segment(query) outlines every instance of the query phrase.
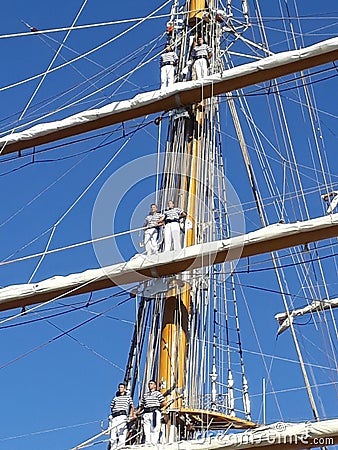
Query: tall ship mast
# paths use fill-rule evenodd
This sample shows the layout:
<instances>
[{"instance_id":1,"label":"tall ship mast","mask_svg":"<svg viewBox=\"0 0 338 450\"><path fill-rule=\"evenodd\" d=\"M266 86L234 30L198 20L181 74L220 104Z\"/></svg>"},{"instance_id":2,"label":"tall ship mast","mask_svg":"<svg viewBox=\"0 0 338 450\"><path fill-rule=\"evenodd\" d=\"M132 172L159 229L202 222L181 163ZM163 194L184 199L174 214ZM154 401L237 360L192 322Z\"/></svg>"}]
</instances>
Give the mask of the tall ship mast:
<instances>
[{"instance_id":1,"label":"tall ship mast","mask_svg":"<svg viewBox=\"0 0 338 450\"><path fill-rule=\"evenodd\" d=\"M132 393L137 389L139 368L136 363L136 355L142 359L144 353L144 367L140 390L144 392L149 378L157 379L162 393L166 394L168 419L165 432L169 441L192 438L200 430L224 430L230 427L246 429L257 425L251 420L251 413L248 386L241 346L241 337L237 303L232 272L233 262L225 263L185 271L177 276L165 278L161 293L156 293L156 284L145 283L145 293L140 291L140 304L144 311L141 316L142 324L136 323L129 366L125 381L130 384ZM184 247L232 237L238 230L235 223L240 213L232 203L234 194L224 174L218 99L212 96L190 106L175 109L169 113L168 133L159 194L159 202L163 211L170 199L187 214L181 238ZM233 26L233 33L240 35L248 25L247 4L243 3L242 23L235 24L227 15L221 18L216 4L208 6L205 1L192 1L185 4L183 8L175 1L172 10L172 15L167 24L167 39L179 56L178 74L182 77L196 78L191 63L193 49L199 37L207 40L213 55L210 61L210 74L226 70L221 57L222 26ZM235 392L239 404L235 406ZM229 93L229 103L234 105ZM148 320L144 324L144 315ZM139 342L144 342L140 349ZM224 21L229 18L228 25Z\"/></svg>"},{"instance_id":2,"label":"tall ship mast","mask_svg":"<svg viewBox=\"0 0 338 450\"><path fill-rule=\"evenodd\" d=\"M58 111L54 122L45 119L36 127L34 118L5 126L0 140L1 156L9 165L28 157L34 164L41 148L67 158L63 143L81 149L83 132L98 144L87 151L99 150L107 126L120 136L122 144L78 197L84 196L103 173L104 179L92 203L90 239L78 244L52 246L60 223L80 201L76 200L50 229L44 248L24 255L21 250L1 262L5 278L13 264L35 264L31 276L4 283L0 293L3 329L13 323L29 323L31 317L40 317L49 323L49 311L58 305L65 311L73 311L79 298L81 314L91 309L94 315L81 324L91 323L95 316L109 317L111 309L125 304L127 313L115 319L128 322L128 332L120 331L125 355L119 355L118 370L104 382L105 390L123 381L136 407L147 391L149 380L155 379L165 400L159 445L207 448L236 448L233 436L244 446L244 436L250 436L249 447L290 444L290 448L327 448L338 443L338 426L336 410L337 391L336 254L338 223L338 200L337 167L330 138L326 147L325 134L336 133L322 121L314 89L336 76L337 38L304 43L296 2L279 5L287 44L277 51L269 41L277 43L273 17L266 19L257 0L174 0L166 3L166 13L161 16L162 30L157 41L148 43L137 57L156 61L167 43L178 56L173 85L148 90L126 100L118 91L112 102L107 99L69 117ZM165 251L165 232L160 228L157 253L145 254L143 218L153 202L163 214L171 200L185 215L180 221L180 249ZM61 272L44 268L54 253L81 248L88 241L92 254L82 253L80 269ZM112 428L104 422L76 436L66 448L106 448ZM136 153L114 167L130 140L148 124L152 126L152 154ZM127 445L145 448L141 414L129 421ZM198 77L194 50L201 37L208 48L206 76ZM279 344L282 340L292 355L267 353L258 324ZM119 331L107 325L108 348L118 352ZM99 268L86 262L87 255L98 260ZM76 323L64 335L81 342L71 334ZM298 430L288 422L302 422ZM143 20L152 22L155 12ZM35 27L31 33L43 36ZM99 306L108 300L109 308ZM86 343L81 346L95 353ZM306 433L306 442L298 440Z\"/></svg>"}]
</instances>

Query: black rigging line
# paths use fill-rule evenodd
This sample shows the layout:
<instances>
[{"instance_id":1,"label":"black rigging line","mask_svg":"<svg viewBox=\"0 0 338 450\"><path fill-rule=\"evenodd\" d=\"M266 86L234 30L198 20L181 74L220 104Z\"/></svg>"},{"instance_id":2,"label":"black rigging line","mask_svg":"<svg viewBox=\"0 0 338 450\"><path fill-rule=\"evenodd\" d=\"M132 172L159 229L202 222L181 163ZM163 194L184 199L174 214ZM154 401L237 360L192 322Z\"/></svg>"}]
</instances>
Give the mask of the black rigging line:
<instances>
[{"instance_id":1,"label":"black rigging line","mask_svg":"<svg viewBox=\"0 0 338 450\"><path fill-rule=\"evenodd\" d=\"M56 99L64 96L69 93L93 80L99 76L101 76L100 82L106 76L115 72L120 68L125 66L126 63L130 63L137 59L137 58L145 56L148 53L146 52L139 53L139 56L136 56L137 49L133 53L121 59L116 63L104 69L100 72L92 76L88 79L84 80L80 83L69 88L56 95L47 98L41 101L33 106L42 106L47 105ZM0 118L0 123L20 114L17 112L1 119ZM154 48L155 51L163 47L160 44L156 46ZM113 95L110 94L105 97L110 100ZM60 44L62 42L55 41ZM144 44L143 48L147 46ZM80 92L83 93L83 91ZM18 124L15 125L18 126Z\"/></svg>"},{"instance_id":2,"label":"black rigging line","mask_svg":"<svg viewBox=\"0 0 338 450\"><path fill-rule=\"evenodd\" d=\"M83 326L104 315L108 312L122 305L134 297L131 296L130 297L120 302L116 305L114 305L101 312L100 312L86 320L76 325L69 329L64 331L56 336L26 352L5 363L0 366L0 370L5 368L22 359L27 356L44 347L52 343L65 336L72 337L70 338L75 339L71 336L68 334Z\"/></svg>"},{"instance_id":3,"label":"black rigging line","mask_svg":"<svg viewBox=\"0 0 338 450\"><path fill-rule=\"evenodd\" d=\"M142 124L135 125L136 130L133 130L128 133L123 132L123 135L106 143L103 143L84 151L62 157L43 160L38 161L34 159L35 160L30 161L8 171L0 174L0 177L11 174L33 164L42 163L48 163L70 159L96 150L105 147L122 139L144 128L153 123L153 119L147 122ZM83 142L103 136L110 135L120 131L122 127L123 131L124 131L124 124L121 124L117 129L109 132L106 132L87 137L74 140L73 141L53 146L36 151L34 151L34 155L40 154L76 143ZM233 97L250 97L266 95L266 92L259 92L267 89L263 87L254 91L238 95L238 94L233 93ZM318 80L308 81L307 80L306 85L311 85L337 77L338 73L335 74ZM317 71L306 76L314 76L334 69L338 71L336 66L333 62L334 68L329 68ZM279 83L279 86L293 82L304 78L304 76L294 77L292 80L288 80ZM290 91L298 88L296 85L285 89L280 89L279 93ZM0 164L16 160L16 155L5 160L0 161ZM220 101L221 104L228 101L222 94L219 98L224 98L224 101ZM269 88L269 95L277 93ZM33 154L23 155L22 157L31 157Z\"/></svg>"},{"instance_id":4,"label":"black rigging line","mask_svg":"<svg viewBox=\"0 0 338 450\"><path fill-rule=\"evenodd\" d=\"M45 148L41 150L35 151L35 155L77 143L82 142L99 137L118 132L121 128L118 128L111 132L100 133L96 135L74 140L73 141ZM49 160L35 161L35 163L53 162L67 159L87 153L118 141L132 134L132 131L120 137L108 142L109 143L102 144L85 151L79 152L75 154ZM267 92L260 92L267 89L263 87L254 91L246 93L240 94L233 93L233 97L242 97L265 96ZM316 80L306 82L305 85L310 85L329 80L338 76L338 72L336 74ZM19 167L7 172L0 174L0 176L6 175L14 172L33 163L29 162ZM299 76L291 80L287 80L278 84L280 85L289 84L305 77L303 76ZM312 76L332 70L333 68L329 68L314 72L306 76ZM279 90L279 94L285 92L300 88L297 86L294 86ZM145 127L153 123L153 120L149 120L147 123L136 126L136 131ZM17 159L17 156L13 156L0 161L0 164L15 160ZM219 103L225 103L229 100L223 95L218 96L225 100ZM269 88L269 95L277 94L273 90ZM23 155L22 158L31 156L31 154ZM337 66L333 67L337 71Z\"/></svg>"},{"instance_id":5,"label":"black rigging line","mask_svg":"<svg viewBox=\"0 0 338 450\"><path fill-rule=\"evenodd\" d=\"M309 297L304 295L294 294L293 294L289 292L284 292L276 289L268 288L267 288L260 286L252 285L233 281L238 286L245 287L249 289L252 289L271 293L281 295L281 294L296 299L308 300L312 302L314 299L313 297ZM338 296L334 294L330 297L335 297ZM318 300L324 300L322 299L315 299ZM307 303L306 305L303 306L307 306Z\"/></svg>"},{"instance_id":6,"label":"black rigging line","mask_svg":"<svg viewBox=\"0 0 338 450\"><path fill-rule=\"evenodd\" d=\"M58 144L45 148L35 151L35 154L40 154L60 148L75 144L93 139L104 136L108 135L112 135L118 132L125 132L119 139L123 138L133 132L131 131L127 133L125 131L125 127L124 123L120 124L115 130L104 132L98 134L92 135L82 138L75 139L69 142ZM18 157L14 155L10 155L6 158L3 158L0 162L1 163L11 162L18 159ZM135 128L137 132L140 126L138 123L137 125L133 125L128 128L134 131ZM85 153L93 150L91 149L75 154L75 156ZM31 153L20 156L23 158L31 157ZM143 126L146 126L154 121L150 121Z\"/></svg>"},{"instance_id":7,"label":"black rigging line","mask_svg":"<svg viewBox=\"0 0 338 450\"><path fill-rule=\"evenodd\" d=\"M118 138L84 151L75 154L53 159L37 161L34 161L34 163L47 163L69 159L80 155L88 153L118 141L154 122L150 120L142 125L136 125L136 130L131 131ZM124 125L120 125L117 129L109 132L106 132L83 138L73 140L70 142L55 145L50 147L35 151L35 155L77 143L83 142L103 136L115 133L124 128ZM244 97L265 96L266 94L266 87L261 87L254 91L240 94L233 93L233 97ZM336 74L316 80L306 82L305 85L310 85L329 80L338 76L338 72ZM307 75L305 77L313 76L333 70L337 70L337 66L333 63L334 67L320 70ZM0 174L0 177L22 169L33 163L31 160L30 162L26 163L21 166ZM291 83L304 78L304 75L282 82L279 82L279 86ZM12 156L1 160L0 164L15 160L17 159L17 156ZM299 88L296 86L292 86L288 88L280 89L279 93L290 91ZM223 95L218 96L224 100L219 103L225 103L229 100ZM273 90L269 88L268 95L277 94ZM23 156L20 158L30 157L31 153Z\"/></svg>"},{"instance_id":8,"label":"black rigging line","mask_svg":"<svg viewBox=\"0 0 338 450\"><path fill-rule=\"evenodd\" d=\"M147 122L142 124L138 124L135 129L127 133L115 139L113 139L107 142L101 143L87 150L82 151L74 154L61 157L42 160L37 160L35 159L24 164L18 167L12 169L6 172L1 173L0 177L11 174L28 166L35 164L57 162L70 159L79 156L87 154L112 144L129 137L144 128L153 123L153 119ZM80 142L103 136L107 136L108 137L114 133L121 130L115 130L117 131L103 133L98 135L92 136L74 141L70 143L62 144L39 151L35 151L34 155L40 154L54 149L60 147L64 147L65 145L69 145ZM16 160L16 156L12 158L2 162L6 162ZM28 155L24 155L24 157L31 157L32 153Z\"/></svg>"},{"instance_id":9,"label":"black rigging line","mask_svg":"<svg viewBox=\"0 0 338 450\"><path fill-rule=\"evenodd\" d=\"M312 81L310 82L306 82L306 85L312 85L316 84L320 82L329 80L338 76L338 74L335 74L321 79ZM292 87L286 88L279 90L278 94L279 93L282 92L291 91L289 90L299 89L299 86L294 86ZM266 95L267 94L261 93L261 94L253 92L251 93L246 93L242 96L246 97L262 95ZM292 79L294 80L289 80L282 83L279 84L287 84L296 80L298 79ZM269 90L269 94L277 94L277 92L274 92L273 89ZM313 74L308 75L312 77ZM331 70L333 69L329 69L327 70ZM236 95L233 96L236 97ZM266 88L261 88L264 89Z\"/></svg>"},{"instance_id":10,"label":"black rigging line","mask_svg":"<svg viewBox=\"0 0 338 450\"><path fill-rule=\"evenodd\" d=\"M333 63L334 67L322 69L305 75L301 75L287 80L278 82L278 87L286 84L292 83L299 80L303 80L305 78L312 77L329 71L336 70L337 72L337 67ZM271 87L267 88L263 86L252 91L239 94L236 94L235 90L232 95L234 97L242 97L263 96L267 95L267 89L269 95L277 94ZM312 85L324 81L326 81L337 76L338 76L338 73L318 80L309 81L307 80L304 85ZM299 86L290 86L292 87L281 89L277 93L283 92L290 91L290 90L299 89ZM219 96L225 99L225 93Z\"/></svg>"},{"instance_id":11,"label":"black rigging line","mask_svg":"<svg viewBox=\"0 0 338 450\"><path fill-rule=\"evenodd\" d=\"M79 306L69 305L65 305L57 307L59 308L70 308L70 309L45 316L37 318L26 320L18 323L5 325L0 326L0 329L15 328L15 327L29 324L42 321L48 319L61 316L70 313L78 311L100 303L118 296L127 294L127 292L114 294L107 296L101 298L91 302L88 305L88 302L82 302ZM40 309L40 313L46 312L46 309ZM28 310L25 315L29 313Z\"/></svg>"},{"instance_id":12,"label":"black rigging line","mask_svg":"<svg viewBox=\"0 0 338 450\"><path fill-rule=\"evenodd\" d=\"M320 258L321 261L332 257L338 256L338 253L334 253L329 255L323 256L316 258L312 258L307 260L289 263L290 264L282 264L278 266L278 268L282 268L293 267L299 265L317 262ZM243 270L234 270L233 274L234 273L239 274L239 273L243 273L248 274L258 272L262 272L270 270L275 270L275 268L273 267L269 267L257 269L250 269L250 264L247 264L247 269ZM290 255L286 255L285 257L291 257Z\"/></svg>"},{"instance_id":13,"label":"black rigging line","mask_svg":"<svg viewBox=\"0 0 338 450\"><path fill-rule=\"evenodd\" d=\"M48 311L54 311L70 307L75 308L78 306L84 307L88 305L88 301L84 302L85 301L72 302L70 306L68 303L62 303L61 300L58 300L57 305L49 306L44 305L40 310L40 312L46 313ZM103 301L108 298L114 298L126 295L130 295L130 291L123 289L120 285L119 287L120 291L110 295L111 296L103 297L101 298L90 302L89 306L96 303L97 302ZM30 315L35 315L35 311L26 310L24 315L27 317ZM2 319L7 319L13 316L9 315L7 316L2 316Z\"/></svg>"}]
</instances>

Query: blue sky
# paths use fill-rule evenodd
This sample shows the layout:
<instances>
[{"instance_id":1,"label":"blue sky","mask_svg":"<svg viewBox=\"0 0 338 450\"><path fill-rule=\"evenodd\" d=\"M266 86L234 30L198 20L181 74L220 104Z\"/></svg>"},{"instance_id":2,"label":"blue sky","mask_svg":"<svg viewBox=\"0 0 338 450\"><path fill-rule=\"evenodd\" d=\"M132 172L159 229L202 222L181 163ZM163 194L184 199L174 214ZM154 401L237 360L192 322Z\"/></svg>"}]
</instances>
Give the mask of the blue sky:
<instances>
[{"instance_id":1,"label":"blue sky","mask_svg":"<svg viewBox=\"0 0 338 450\"><path fill-rule=\"evenodd\" d=\"M53 304L35 314L9 321L2 322L19 311L3 312L0 317L1 450L15 450L23 446L28 450L66 450L100 431L100 421L107 419L111 397L123 375L135 316L135 302L122 292L108 290L93 294L92 301L99 301L91 308L82 307L90 296L77 297ZM144 17L159 6L160 2L152 0L146 2L97 0L50 3L40 0L14 0L0 5L1 21L0 52L3 63L0 75L0 132L4 133L19 125L33 121L114 81L146 58L156 55L164 45L165 18L150 20L81 60L46 76L36 94L32 96L41 78L19 83L46 70L66 32L10 37L1 36L29 31L24 22L40 30L68 27L84 4L77 25L109 22L122 19ZM30 151L25 151L20 159L4 157L0 162L0 181L3 195L0 209L1 261L43 251L51 238L49 248L56 248L91 239L92 231L93 211L105 182L132 159L156 153L158 129L150 117L119 127L101 130L94 138L32 156ZM292 371L295 357L290 336L286 334L276 340L276 324L272 316L282 308L281 300L273 291L277 285L262 272L242 278L243 284L263 286L271 292L248 288L249 302L240 306L246 324L250 324L248 308L257 328L265 353L276 357L268 360L276 391L282 390L281 405L286 407L291 403L287 389L295 389L293 394L297 399L301 377L298 371ZM0 266L0 286L23 283L98 267L97 256L91 244L45 257L39 267L37 259ZM112 101L130 97L159 87L158 58L121 83L117 83L48 118L52 120ZM336 36L338 27L338 8L335 2L309 0L298 4L306 45ZM129 229L131 216L133 228L141 225L154 188L154 176L142 181L143 166L136 166L129 173L131 189L119 205L118 224L121 230ZM336 155L338 130L336 110L337 100L336 79L332 79L314 84L327 157L333 174L337 174ZM132 24L118 24L72 31L53 67L63 63L106 42L126 30ZM224 112L224 156L227 177L234 187L243 205L253 201L246 180L242 175L244 170L229 116ZM253 330L249 328L243 334L248 366L257 368L257 377L252 379L254 419L259 419L261 379L266 376L258 351ZM273 51L287 50L288 45L281 30L283 24L277 20L277 2L273 5L264 5ZM311 163L311 157L305 154L305 141L300 119L292 116L293 138L303 163ZM301 400L294 402L284 418L293 421L311 414ZM267 110L262 109L259 97L249 99L257 116L257 123L263 128ZM325 389L320 392L330 418L334 413L334 403L328 398L333 392ZM320 196L315 192L310 208L313 218L321 214ZM313 188L315 175L304 167L302 172L308 189ZM137 235L132 246L129 242L124 250L126 259L139 250ZM291 116L296 101L293 90L284 94ZM248 230L259 228L257 215L249 213L246 224ZM271 395L267 406L273 421L280 418ZM144 124L123 149L122 133L131 133ZM112 191L111 208L115 208L120 195ZM326 366L324 355L318 352L317 366ZM282 170L276 165L276 180L281 186ZM337 295L338 288L333 281L329 293ZM122 61L139 48L144 48L128 61ZM268 128L265 137L273 139L273 128ZM327 381L327 369L322 369L322 383ZM163 122L162 138L165 137L166 118ZM102 250L110 253L109 241ZM170 11L167 5L160 13L166 14ZM69 312L53 317L46 317L65 311ZM104 77L93 76L104 70ZM286 381L285 372L293 373ZM290 15L294 11L290 1ZM79 327L96 315L95 319ZM337 375L332 367L332 378Z\"/></svg>"}]
</instances>

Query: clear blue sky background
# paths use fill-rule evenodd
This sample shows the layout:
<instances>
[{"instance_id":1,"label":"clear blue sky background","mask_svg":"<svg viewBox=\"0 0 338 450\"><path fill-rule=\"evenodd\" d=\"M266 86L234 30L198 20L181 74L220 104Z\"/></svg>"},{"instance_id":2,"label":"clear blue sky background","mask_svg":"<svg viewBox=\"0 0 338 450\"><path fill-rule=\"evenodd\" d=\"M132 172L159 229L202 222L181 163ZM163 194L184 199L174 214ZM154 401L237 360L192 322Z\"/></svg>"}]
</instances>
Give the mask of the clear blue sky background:
<instances>
[{"instance_id":1,"label":"clear blue sky background","mask_svg":"<svg viewBox=\"0 0 338 450\"><path fill-rule=\"evenodd\" d=\"M43 450L67 450L100 431L100 421L108 417L110 400L123 376L135 315L135 302L124 295L104 300L112 292L105 291L93 294L92 300L102 300L97 305L54 317L45 317L68 310L61 305L81 306L90 296L84 296L50 305L49 310L0 324L0 380L1 392L0 415L0 449L5 450ZM91 239L92 211L106 180L130 160L156 152L158 128L152 124L139 131L80 200L67 212L70 205L74 203L123 144L121 139L93 151L96 146L121 137L122 131L115 127L111 130L101 130L98 137L37 155L33 163L32 156L0 160L0 181L2 196L0 215L1 240L0 260L12 259L44 250L56 224L50 248L56 248ZM117 63L154 39L150 55L154 55L163 47L166 18L148 21L124 36L83 59L47 76L20 123L27 123L114 80L135 66L150 49L150 45L128 63ZM61 32L40 36L34 34L0 39L1 70L0 75L0 133L18 126L17 121L28 103L41 78L9 87L46 70L65 34ZM0 5L1 27L0 36L29 31L22 21L41 30L67 27L72 23L83 2L79 0L54 2L13 0ZM158 58L121 84L115 84L80 103L45 120L52 120L112 101L130 97L159 87ZM276 324L272 316L281 309L281 302L274 304L274 294L252 290L250 300L251 313L256 321L264 353L288 359L292 345L288 335L275 341ZM335 36L338 29L338 4L334 1L299 0L299 14L302 18L306 45ZM100 23L129 18L144 17L160 5L158 1L126 1L89 0L75 25ZM143 174L143 165L132 168L129 173L131 189L119 206L118 227L122 230L129 229L131 216L133 226L141 226L153 192L154 178L135 186L135 180ZM91 245L45 257L32 281L98 267L96 255ZM132 23L72 31L54 66L58 65L98 46L132 25ZM333 80L316 84L318 106L324 113L322 123L329 156L333 161L337 146L337 83ZM261 379L265 374L255 345L253 332L249 330L243 334L248 366L258 368L258 373L251 377L255 421L259 419ZM241 163L237 144L230 138L225 151L227 174L243 203L252 199L242 191ZM38 260L0 266L0 286L28 282L36 267ZM301 385L299 370L286 382L287 371L294 365L275 360L272 375L276 377L276 390L283 390ZM274 20L277 14L277 5L264 5L271 20L266 23L273 38L272 51L287 50L287 44L279 30L282 24ZM289 420L310 417L309 406L297 401L284 419ZM130 258L137 250L138 236L134 240L135 248L129 241L125 244L123 257ZM256 276L255 284L269 288L275 286L264 273ZM328 417L334 414L335 407L330 398L325 398ZM280 420L272 399L269 404L272 420ZM113 191L110 208L115 208L120 195ZM96 315L95 319L71 332L64 333ZM103 79L90 77L105 69L109 69ZM0 323L17 311L0 313ZM127 133L143 122L125 124ZM264 121L264 113L258 106L256 111L260 122ZM280 401L287 406L292 402L284 393ZM259 227L257 222L248 222L247 230ZM111 248L108 242L100 251L109 252ZM169 13L168 6L159 13ZM296 357L291 349L291 359Z\"/></svg>"}]
</instances>

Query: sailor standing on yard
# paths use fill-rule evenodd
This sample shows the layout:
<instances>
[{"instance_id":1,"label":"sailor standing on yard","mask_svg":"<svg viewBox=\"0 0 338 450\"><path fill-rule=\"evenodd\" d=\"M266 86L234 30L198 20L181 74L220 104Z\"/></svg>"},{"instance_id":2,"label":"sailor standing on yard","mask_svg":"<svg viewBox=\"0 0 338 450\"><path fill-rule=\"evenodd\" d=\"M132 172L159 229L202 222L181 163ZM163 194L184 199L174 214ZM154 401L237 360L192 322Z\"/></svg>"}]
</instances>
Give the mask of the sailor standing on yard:
<instances>
[{"instance_id":1,"label":"sailor standing on yard","mask_svg":"<svg viewBox=\"0 0 338 450\"><path fill-rule=\"evenodd\" d=\"M178 62L178 57L176 53L172 49L168 42L165 46L165 51L161 54L160 58L161 76L161 89L164 89L174 83L175 67Z\"/></svg>"},{"instance_id":2,"label":"sailor standing on yard","mask_svg":"<svg viewBox=\"0 0 338 450\"><path fill-rule=\"evenodd\" d=\"M124 383L120 383L118 386L118 390L110 405L111 409L110 424L111 431L110 440L110 449L114 449L118 447L122 447L126 445L125 444L127 433L127 427L128 417L130 413L130 418L134 418L134 408L132 399L130 395L126 392Z\"/></svg>"},{"instance_id":3,"label":"sailor standing on yard","mask_svg":"<svg viewBox=\"0 0 338 450\"><path fill-rule=\"evenodd\" d=\"M197 80L204 78L208 75L208 61L212 56L212 49L206 44L204 42L202 37L199 37L197 44L193 49L191 54L193 62L193 66L195 70Z\"/></svg>"},{"instance_id":4,"label":"sailor standing on yard","mask_svg":"<svg viewBox=\"0 0 338 450\"><path fill-rule=\"evenodd\" d=\"M164 251L170 251L173 246L173 250L179 250L183 247L181 245L180 230L180 219L186 217L186 212L177 207L175 207L173 201L169 199L168 205L168 209L164 211L164 214L161 218L161 222L165 223L164 234L164 245L165 243Z\"/></svg>"},{"instance_id":5,"label":"sailor standing on yard","mask_svg":"<svg viewBox=\"0 0 338 450\"><path fill-rule=\"evenodd\" d=\"M138 411L144 408L143 421L143 426L145 437L145 444L157 444L159 440L159 436L161 427L161 408L165 406L165 402L164 397L157 389L155 380L150 380L148 384L149 391L144 394L142 399L140 403L140 407Z\"/></svg>"},{"instance_id":6,"label":"sailor standing on yard","mask_svg":"<svg viewBox=\"0 0 338 450\"><path fill-rule=\"evenodd\" d=\"M158 244L159 226L159 222L161 218L161 213L157 212L157 208L156 204L151 204L151 209L149 215L145 218L144 227L147 227L144 232L144 243L147 255L151 255L158 252Z\"/></svg>"}]
</instances>

